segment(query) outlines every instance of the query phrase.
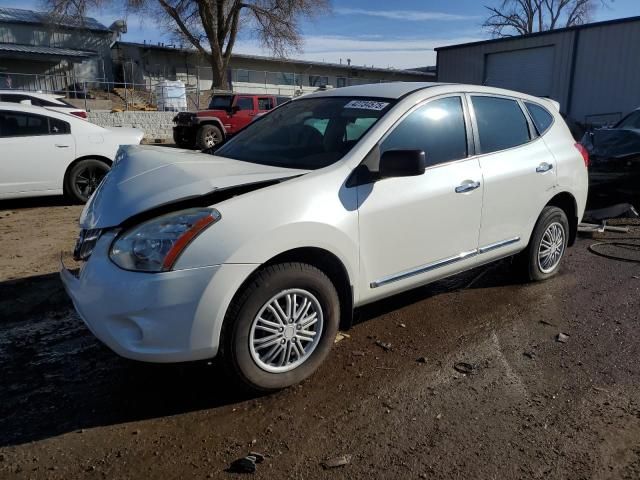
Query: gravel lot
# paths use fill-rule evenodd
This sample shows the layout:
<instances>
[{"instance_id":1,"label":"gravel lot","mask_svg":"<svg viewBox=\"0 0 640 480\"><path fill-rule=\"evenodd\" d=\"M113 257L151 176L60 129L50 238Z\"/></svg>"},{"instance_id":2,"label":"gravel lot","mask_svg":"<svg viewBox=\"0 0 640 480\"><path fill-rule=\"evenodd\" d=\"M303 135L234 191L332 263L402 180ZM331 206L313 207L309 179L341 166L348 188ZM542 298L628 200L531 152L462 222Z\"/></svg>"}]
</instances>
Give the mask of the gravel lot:
<instances>
[{"instance_id":1,"label":"gravel lot","mask_svg":"<svg viewBox=\"0 0 640 480\"><path fill-rule=\"evenodd\" d=\"M560 275L543 284L521 284L507 260L365 308L360 322L340 341L321 370L302 385L262 398L246 398L232 391L214 362L180 365L147 365L124 361L97 342L74 313L57 277L60 252L72 250L80 208L54 199L0 203L0 478L112 478L125 479L232 478L234 474L224 472L230 462L255 450L268 456L255 473L256 478L487 478L639 479L640 470L640 264L605 259L586 250L595 240L582 238L569 252ZM351 454L350 463L333 470L322 469L323 460ZM636 226L625 238L624 242L640 244L640 226ZM559 332L569 336L565 344L555 340ZM392 343L388 352L375 342Z\"/></svg>"}]
</instances>

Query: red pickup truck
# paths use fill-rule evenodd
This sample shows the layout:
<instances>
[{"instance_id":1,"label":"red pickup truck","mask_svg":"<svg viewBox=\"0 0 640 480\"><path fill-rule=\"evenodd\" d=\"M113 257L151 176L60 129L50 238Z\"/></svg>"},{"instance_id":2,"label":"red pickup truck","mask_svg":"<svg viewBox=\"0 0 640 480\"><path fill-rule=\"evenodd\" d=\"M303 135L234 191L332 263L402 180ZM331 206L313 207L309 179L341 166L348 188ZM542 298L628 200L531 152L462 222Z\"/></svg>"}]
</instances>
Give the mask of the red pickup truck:
<instances>
[{"instance_id":1,"label":"red pickup truck","mask_svg":"<svg viewBox=\"0 0 640 480\"><path fill-rule=\"evenodd\" d=\"M207 109L196 112L180 112L174 118L173 138L177 146L184 148L195 148L204 149L213 147L246 126L258 116L289 100L289 97L270 95L238 94L219 94L213 96Z\"/></svg>"}]
</instances>

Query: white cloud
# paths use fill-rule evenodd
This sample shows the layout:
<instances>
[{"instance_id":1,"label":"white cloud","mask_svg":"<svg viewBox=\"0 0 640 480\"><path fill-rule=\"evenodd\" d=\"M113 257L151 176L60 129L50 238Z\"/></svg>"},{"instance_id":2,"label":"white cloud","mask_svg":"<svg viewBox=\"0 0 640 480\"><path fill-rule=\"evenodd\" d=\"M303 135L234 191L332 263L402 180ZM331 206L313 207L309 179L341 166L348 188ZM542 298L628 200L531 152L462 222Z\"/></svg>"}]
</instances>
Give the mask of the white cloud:
<instances>
[{"instance_id":1,"label":"white cloud","mask_svg":"<svg viewBox=\"0 0 640 480\"><path fill-rule=\"evenodd\" d=\"M338 36L306 36L304 40L304 49L303 53L289 55L293 58L335 63L339 63L341 58L344 64L349 57L353 65L372 65L383 68L407 68L431 65L436 65L436 47L482 40L477 36L464 36L446 39L420 38L403 39L397 38L369 38ZM269 55L268 51L261 49L260 45L253 41L244 40L237 43L234 52L257 55Z\"/></svg>"},{"instance_id":2,"label":"white cloud","mask_svg":"<svg viewBox=\"0 0 640 480\"><path fill-rule=\"evenodd\" d=\"M476 16L460 15L439 12L408 10L372 10L352 8L335 8L334 13L341 15L360 15L386 18L395 20L416 21L438 20L445 21L454 21L476 19Z\"/></svg>"}]
</instances>

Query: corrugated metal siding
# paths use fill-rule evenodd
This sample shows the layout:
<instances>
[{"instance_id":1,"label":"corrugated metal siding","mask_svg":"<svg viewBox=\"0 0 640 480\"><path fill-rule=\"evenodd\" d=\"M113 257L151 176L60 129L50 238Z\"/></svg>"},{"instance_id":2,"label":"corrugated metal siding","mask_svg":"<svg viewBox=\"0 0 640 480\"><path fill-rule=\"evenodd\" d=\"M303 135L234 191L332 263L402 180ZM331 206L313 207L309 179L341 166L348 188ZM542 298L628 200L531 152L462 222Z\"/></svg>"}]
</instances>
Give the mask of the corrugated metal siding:
<instances>
[{"instance_id":1,"label":"corrugated metal siding","mask_svg":"<svg viewBox=\"0 0 640 480\"><path fill-rule=\"evenodd\" d=\"M112 78L112 67L110 46L112 37L111 32L103 32L75 29L56 30L50 26L19 23L0 23L0 44L14 44L35 47L45 47L80 50L96 53L92 57L77 65L75 69L77 76L89 78ZM18 71L12 73L26 73L31 70L26 65ZM33 58L25 56L24 63L33 63ZM48 67L38 73L50 73ZM52 57L52 61L59 61Z\"/></svg>"},{"instance_id":2,"label":"corrugated metal siding","mask_svg":"<svg viewBox=\"0 0 640 480\"><path fill-rule=\"evenodd\" d=\"M561 103L561 110L579 122L600 121L612 121L640 106L640 20L631 19L602 25L591 26L532 37L448 48L438 52L438 81L482 84L485 79L486 58L488 54L552 45L555 49L550 96ZM577 45L573 89L570 85L574 41L577 37ZM569 105L569 93L572 97Z\"/></svg>"},{"instance_id":3,"label":"corrugated metal siding","mask_svg":"<svg viewBox=\"0 0 640 480\"><path fill-rule=\"evenodd\" d=\"M574 31L569 31L528 38L516 38L499 42L482 44L465 47L447 49L438 52L438 81L475 84L482 85L485 77L485 68L486 58L488 54L536 47L553 46L555 51L553 63L550 96L560 102L563 112L567 105L569 89L567 79L570 73Z\"/></svg>"},{"instance_id":4,"label":"corrugated metal siding","mask_svg":"<svg viewBox=\"0 0 640 480\"><path fill-rule=\"evenodd\" d=\"M487 54L485 64L485 85L518 90L532 95L543 96L551 96L553 65L555 46L542 47Z\"/></svg>"},{"instance_id":5,"label":"corrugated metal siding","mask_svg":"<svg viewBox=\"0 0 640 480\"><path fill-rule=\"evenodd\" d=\"M616 113L623 115L640 106L640 22L590 28L581 31L577 56L571 116L579 121L586 122L589 116Z\"/></svg>"},{"instance_id":6,"label":"corrugated metal siding","mask_svg":"<svg viewBox=\"0 0 640 480\"><path fill-rule=\"evenodd\" d=\"M55 24L52 23L52 16L47 12L38 12L30 10L0 7L0 22L5 23L17 23L40 24L52 26L59 25L71 28L90 29L100 31L109 32L109 29L92 17L75 17L59 18L55 20Z\"/></svg>"}]
</instances>

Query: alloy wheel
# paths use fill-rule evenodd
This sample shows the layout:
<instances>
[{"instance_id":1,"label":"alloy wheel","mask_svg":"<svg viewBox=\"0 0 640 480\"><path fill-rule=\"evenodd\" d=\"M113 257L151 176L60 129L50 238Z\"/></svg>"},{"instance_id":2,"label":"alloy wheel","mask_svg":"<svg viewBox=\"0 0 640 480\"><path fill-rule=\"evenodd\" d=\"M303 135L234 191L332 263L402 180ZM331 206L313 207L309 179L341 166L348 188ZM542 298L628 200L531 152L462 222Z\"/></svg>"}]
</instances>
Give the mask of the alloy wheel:
<instances>
[{"instance_id":1,"label":"alloy wheel","mask_svg":"<svg viewBox=\"0 0 640 480\"><path fill-rule=\"evenodd\" d=\"M324 319L322 309L317 297L307 290L299 289L289 289L280 292L267 301L261 308L252 323L249 336L249 346L252 359L263 370L273 373L283 373L294 369L306 361L311 355L318 345L322 335Z\"/></svg>"},{"instance_id":2,"label":"alloy wheel","mask_svg":"<svg viewBox=\"0 0 640 480\"><path fill-rule=\"evenodd\" d=\"M546 274L552 272L558 265L564 252L566 244L564 227L558 222L552 222L547 228L542 236L538 250L538 265L541 271Z\"/></svg>"},{"instance_id":3,"label":"alloy wheel","mask_svg":"<svg viewBox=\"0 0 640 480\"><path fill-rule=\"evenodd\" d=\"M95 166L88 166L78 172L75 178L75 186L79 194L87 200L97 188L107 172L107 170L99 168Z\"/></svg>"}]
</instances>

